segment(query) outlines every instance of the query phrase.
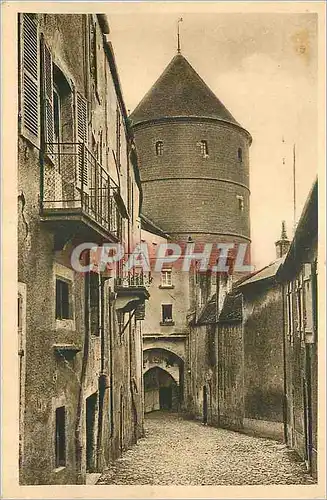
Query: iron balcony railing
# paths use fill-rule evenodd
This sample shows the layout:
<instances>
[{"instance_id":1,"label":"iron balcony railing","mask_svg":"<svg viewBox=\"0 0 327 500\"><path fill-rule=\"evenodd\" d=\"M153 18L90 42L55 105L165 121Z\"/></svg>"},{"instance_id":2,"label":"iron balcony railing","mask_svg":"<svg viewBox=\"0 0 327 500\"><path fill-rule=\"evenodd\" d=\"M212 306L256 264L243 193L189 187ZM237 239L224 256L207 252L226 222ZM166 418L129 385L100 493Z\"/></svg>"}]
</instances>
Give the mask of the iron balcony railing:
<instances>
[{"instance_id":1,"label":"iron balcony railing","mask_svg":"<svg viewBox=\"0 0 327 500\"><path fill-rule=\"evenodd\" d=\"M122 272L116 279L116 286L124 288L142 288L140 287L148 288L152 282L151 273L149 272L145 272L141 270L140 271L136 270Z\"/></svg>"},{"instance_id":2,"label":"iron balcony railing","mask_svg":"<svg viewBox=\"0 0 327 500\"><path fill-rule=\"evenodd\" d=\"M92 154L84 143L47 143L45 147L41 191L41 207L44 213L55 212L80 213L90 218L107 231L118 235L121 223L121 216L113 194L118 193L119 187L102 166L96 157Z\"/></svg>"}]
</instances>

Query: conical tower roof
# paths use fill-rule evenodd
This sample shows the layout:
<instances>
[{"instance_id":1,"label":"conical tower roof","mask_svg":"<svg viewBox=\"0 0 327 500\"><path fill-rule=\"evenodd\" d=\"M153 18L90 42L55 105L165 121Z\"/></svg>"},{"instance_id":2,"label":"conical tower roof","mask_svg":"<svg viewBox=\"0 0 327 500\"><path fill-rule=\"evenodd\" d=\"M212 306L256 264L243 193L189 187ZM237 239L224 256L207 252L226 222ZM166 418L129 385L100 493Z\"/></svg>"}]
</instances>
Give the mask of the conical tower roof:
<instances>
[{"instance_id":1,"label":"conical tower roof","mask_svg":"<svg viewBox=\"0 0 327 500\"><path fill-rule=\"evenodd\" d=\"M130 116L131 124L134 125L141 122L162 118L183 117L198 117L215 119L225 121L240 126L232 115L206 84L190 64L181 54L177 54L171 61L158 79L141 101Z\"/></svg>"}]
</instances>

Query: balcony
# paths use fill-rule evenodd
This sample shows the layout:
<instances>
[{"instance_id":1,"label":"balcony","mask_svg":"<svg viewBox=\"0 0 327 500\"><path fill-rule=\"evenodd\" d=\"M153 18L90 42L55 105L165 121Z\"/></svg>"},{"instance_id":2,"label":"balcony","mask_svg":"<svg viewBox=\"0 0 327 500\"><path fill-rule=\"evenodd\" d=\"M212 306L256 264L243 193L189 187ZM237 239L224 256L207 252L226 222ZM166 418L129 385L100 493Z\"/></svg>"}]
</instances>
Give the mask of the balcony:
<instances>
[{"instance_id":1,"label":"balcony","mask_svg":"<svg viewBox=\"0 0 327 500\"><path fill-rule=\"evenodd\" d=\"M122 216L118 206L120 200L119 187L84 143L47 143L43 154L41 184L41 219L52 226L57 237L57 246L63 246L67 240L77 234L86 241L102 242L107 241L115 242L119 241Z\"/></svg>"},{"instance_id":2,"label":"balcony","mask_svg":"<svg viewBox=\"0 0 327 500\"><path fill-rule=\"evenodd\" d=\"M149 272L144 272L141 270L136 270L134 269L127 272L123 272L121 276L116 278L115 283L115 291L117 294L116 309L122 312L128 312L138 309L141 317L141 306L150 296L147 288L150 286L152 280Z\"/></svg>"}]
</instances>

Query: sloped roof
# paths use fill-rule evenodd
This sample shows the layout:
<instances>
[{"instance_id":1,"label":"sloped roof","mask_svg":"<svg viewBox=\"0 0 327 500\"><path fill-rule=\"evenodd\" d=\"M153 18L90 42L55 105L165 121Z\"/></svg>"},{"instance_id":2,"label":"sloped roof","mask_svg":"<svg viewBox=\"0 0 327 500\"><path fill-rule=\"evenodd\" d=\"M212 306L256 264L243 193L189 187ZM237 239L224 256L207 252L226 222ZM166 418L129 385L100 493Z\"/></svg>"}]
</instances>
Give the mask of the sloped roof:
<instances>
[{"instance_id":1,"label":"sloped roof","mask_svg":"<svg viewBox=\"0 0 327 500\"><path fill-rule=\"evenodd\" d=\"M308 196L295 232L295 234L283 265L279 269L277 273L277 281L283 281L291 277L299 268L302 265L303 259L307 259L306 254L313 245L317 245L318 231L318 178L316 178Z\"/></svg>"},{"instance_id":2,"label":"sloped roof","mask_svg":"<svg viewBox=\"0 0 327 500\"><path fill-rule=\"evenodd\" d=\"M219 323L232 322L237 322L242 321L242 296L240 293L236 293L232 292L234 293L227 294L225 298L224 304L221 312L219 316Z\"/></svg>"},{"instance_id":3,"label":"sloped roof","mask_svg":"<svg viewBox=\"0 0 327 500\"><path fill-rule=\"evenodd\" d=\"M276 274L279 268L284 261L286 257L286 255L284 255L284 256L274 261L260 270L251 275L249 278L243 281L239 284L238 283L238 288L270 278L274 277Z\"/></svg>"},{"instance_id":4,"label":"sloped roof","mask_svg":"<svg viewBox=\"0 0 327 500\"><path fill-rule=\"evenodd\" d=\"M200 117L211 118L225 121L240 126L239 124L227 109L206 84L190 64L181 54L177 54L171 61L161 75L135 109L129 118L132 126L138 123L154 119L174 117Z\"/></svg>"},{"instance_id":5,"label":"sloped roof","mask_svg":"<svg viewBox=\"0 0 327 500\"><path fill-rule=\"evenodd\" d=\"M214 294L210 300L205 306L200 315L197 322L199 324L213 324L217 322L217 317L216 310L217 312L216 303L216 294Z\"/></svg>"},{"instance_id":6,"label":"sloped roof","mask_svg":"<svg viewBox=\"0 0 327 500\"><path fill-rule=\"evenodd\" d=\"M165 232L156 224L150 219L142 213L140 215L142 229L156 235L160 236L164 238L169 239L171 238L169 234Z\"/></svg>"}]
</instances>

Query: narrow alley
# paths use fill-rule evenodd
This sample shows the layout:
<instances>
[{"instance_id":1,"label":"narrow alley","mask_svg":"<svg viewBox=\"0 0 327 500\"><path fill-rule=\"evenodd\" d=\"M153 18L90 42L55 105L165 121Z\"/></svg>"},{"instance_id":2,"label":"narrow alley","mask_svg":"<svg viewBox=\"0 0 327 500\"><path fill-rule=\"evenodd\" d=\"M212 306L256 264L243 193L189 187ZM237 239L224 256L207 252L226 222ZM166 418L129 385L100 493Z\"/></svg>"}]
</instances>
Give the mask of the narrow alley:
<instances>
[{"instance_id":1,"label":"narrow alley","mask_svg":"<svg viewBox=\"0 0 327 500\"><path fill-rule=\"evenodd\" d=\"M313 484L313 480L306 471L304 466L286 446L273 440L253 437L222 429L205 426L200 422L184 420L176 414L161 412L152 412L145 417L146 437L140 441L103 473L97 484L102 485L236 485Z\"/></svg>"}]
</instances>

